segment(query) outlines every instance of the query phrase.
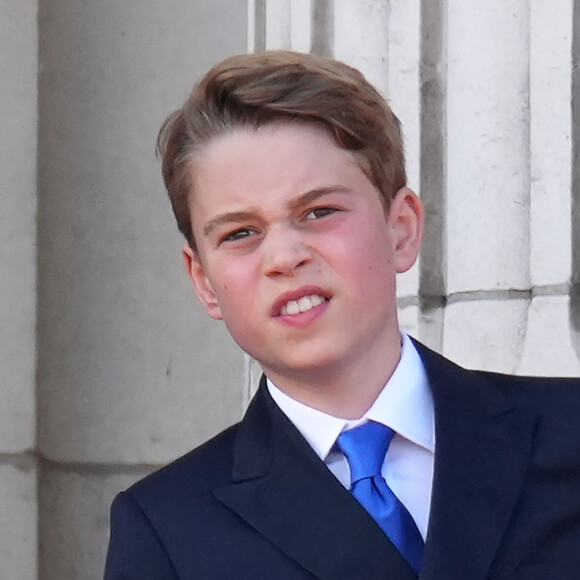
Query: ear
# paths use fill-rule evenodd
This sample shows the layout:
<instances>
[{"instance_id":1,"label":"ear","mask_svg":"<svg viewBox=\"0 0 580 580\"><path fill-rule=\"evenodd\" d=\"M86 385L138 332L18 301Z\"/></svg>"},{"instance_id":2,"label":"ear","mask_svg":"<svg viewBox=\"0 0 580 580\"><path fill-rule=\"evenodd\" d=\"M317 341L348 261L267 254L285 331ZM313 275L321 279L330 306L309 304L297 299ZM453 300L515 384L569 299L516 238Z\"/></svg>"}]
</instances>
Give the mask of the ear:
<instances>
[{"instance_id":1,"label":"ear","mask_svg":"<svg viewBox=\"0 0 580 580\"><path fill-rule=\"evenodd\" d=\"M395 270L398 274L409 270L416 260L421 246L423 231L423 216L424 212L422 203L416 194L409 188L403 187L396 194L391 203L388 218L393 239L393 254Z\"/></svg>"},{"instance_id":2,"label":"ear","mask_svg":"<svg viewBox=\"0 0 580 580\"><path fill-rule=\"evenodd\" d=\"M206 274L198 253L194 250L186 242L182 249L187 271L193 285L196 294L199 301L208 314L215 319L221 320L222 316L220 307L218 303L216 295L210 282Z\"/></svg>"}]
</instances>

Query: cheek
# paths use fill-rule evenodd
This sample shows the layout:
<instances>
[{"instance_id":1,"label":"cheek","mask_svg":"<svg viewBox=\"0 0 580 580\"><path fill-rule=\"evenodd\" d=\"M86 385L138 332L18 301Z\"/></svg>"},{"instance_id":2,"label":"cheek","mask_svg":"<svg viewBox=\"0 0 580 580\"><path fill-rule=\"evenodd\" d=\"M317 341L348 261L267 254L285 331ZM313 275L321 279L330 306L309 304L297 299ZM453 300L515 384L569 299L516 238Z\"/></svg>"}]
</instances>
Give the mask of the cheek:
<instances>
[{"instance_id":1,"label":"cheek","mask_svg":"<svg viewBox=\"0 0 580 580\"><path fill-rule=\"evenodd\" d=\"M378 222L371 218L359 227L343 228L335 240L335 244L329 244L329 251L334 252L338 260L364 272L371 268L385 268L392 267L393 262L392 245L388 230L383 222ZM336 239L341 241L337 244Z\"/></svg>"},{"instance_id":2,"label":"cheek","mask_svg":"<svg viewBox=\"0 0 580 580\"><path fill-rule=\"evenodd\" d=\"M224 317L229 316L232 312L238 315L253 307L254 303L254 286L250 268L242 262L238 263L222 263L214 264L212 271L211 281Z\"/></svg>"},{"instance_id":3,"label":"cheek","mask_svg":"<svg viewBox=\"0 0 580 580\"><path fill-rule=\"evenodd\" d=\"M358 299L363 302L367 300L373 302L382 297L386 300L394 294L395 280L395 271L393 257L388 237L382 232L369 232L364 235L354 236L340 249L336 248L336 263L344 278L350 281L352 291L358 293Z\"/></svg>"}]
</instances>

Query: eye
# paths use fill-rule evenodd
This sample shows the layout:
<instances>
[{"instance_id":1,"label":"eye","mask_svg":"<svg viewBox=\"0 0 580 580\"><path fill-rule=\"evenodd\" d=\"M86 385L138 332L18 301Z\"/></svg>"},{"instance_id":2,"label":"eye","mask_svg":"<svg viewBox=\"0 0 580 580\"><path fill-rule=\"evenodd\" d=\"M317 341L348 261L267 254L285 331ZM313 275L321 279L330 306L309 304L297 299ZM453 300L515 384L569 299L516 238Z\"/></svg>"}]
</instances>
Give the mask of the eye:
<instances>
[{"instance_id":1,"label":"eye","mask_svg":"<svg viewBox=\"0 0 580 580\"><path fill-rule=\"evenodd\" d=\"M222 236L220 239L220 243L227 242L233 242L243 240L249 237L255 233L254 231L249 228L239 228Z\"/></svg>"},{"instance_id":2,"label":"eye","mask_svg":"<svg viewBox=\"0 0 580 580\"><path fill-rule=\"evenodd\" d=\"M340 210L336 209L338 208L327 206L321 206L323 207L318 207L310 210L306 215L306 219L311 220L317 220L328 216Z\"/></svg>"}]
</instances>

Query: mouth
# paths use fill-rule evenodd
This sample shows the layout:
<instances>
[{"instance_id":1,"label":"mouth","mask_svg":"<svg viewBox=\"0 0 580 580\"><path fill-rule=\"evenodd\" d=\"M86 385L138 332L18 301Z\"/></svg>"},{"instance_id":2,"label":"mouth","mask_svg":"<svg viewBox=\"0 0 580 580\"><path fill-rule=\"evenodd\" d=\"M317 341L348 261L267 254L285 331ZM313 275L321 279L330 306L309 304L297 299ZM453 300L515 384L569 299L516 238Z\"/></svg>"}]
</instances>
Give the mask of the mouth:
<instances>
[{"instance_id":1,"label":"mouth","mask_svg":"<svg viewBox=\"0 0 580 580\"><path fill-rule=\"evenodd\" d=\"M305 312L327 301L328 299L318 294L311 295L305 296L297 300L291 300L282 306L280 313L282 315L294 315Z\"/></svg>"},{"instance_id":2,"label":"mouth","mask_svg":"<svg viewBox=\"0 0 580 580\"><path fill-rule=\"evenodd\" d=\"M328 292L318 287L308 286L289 292L282 294L275 302L272 309L272 316L294 316L311 310L330 300L331 296Z\"/></svg>"}]
</instances>

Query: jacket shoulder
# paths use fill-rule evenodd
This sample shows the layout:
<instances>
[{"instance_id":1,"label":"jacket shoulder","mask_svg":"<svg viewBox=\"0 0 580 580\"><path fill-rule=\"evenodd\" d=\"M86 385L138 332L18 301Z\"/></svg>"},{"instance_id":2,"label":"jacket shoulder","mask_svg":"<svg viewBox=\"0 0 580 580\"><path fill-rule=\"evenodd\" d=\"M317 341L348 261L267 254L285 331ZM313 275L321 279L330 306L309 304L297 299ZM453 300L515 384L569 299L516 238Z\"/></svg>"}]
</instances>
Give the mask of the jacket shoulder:
<instances>
[{"instance_id":1,"label":"jacket shoulder","mask_svg":"<svg viewBox=\"0 0 580 580\"><path fill-rule=\"evenodd\" d=\"M239 426L239 423L228 428L196 448L142 479L127 489L125 493L131 495L140 504L145 505L152 502L157 503L164 497L170 497L174 499L177 497L207 495L216 487L231 479L233 446Z\"/></svg>"},{"instance_id":2,"label":"jacket shoulder","mask_svg":"<svg viewBox=\"0 0 580 580\"><path fill-rule=\"evenodd\" d=\"M504 395L515 402L536 407L539 411L546 410L553 410L560 407L564 409L571 406L578 411L580 407L580 378L566 377L548 377L512 375L483 371L474 371L486 380L492 383L502 391Z\"/></svg>"}]
</instances>

